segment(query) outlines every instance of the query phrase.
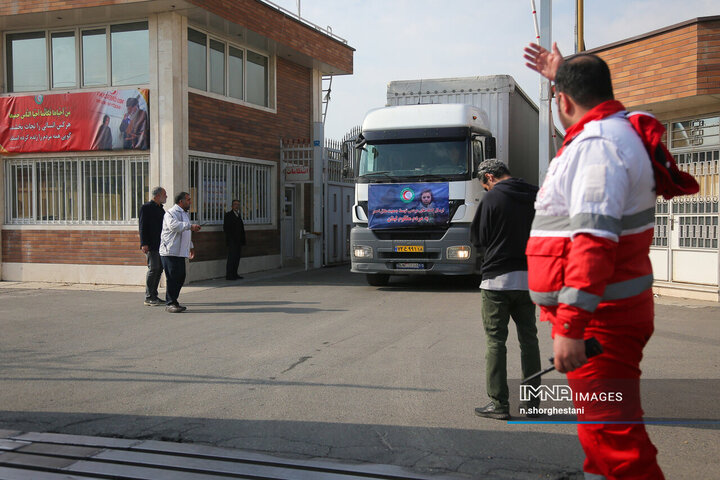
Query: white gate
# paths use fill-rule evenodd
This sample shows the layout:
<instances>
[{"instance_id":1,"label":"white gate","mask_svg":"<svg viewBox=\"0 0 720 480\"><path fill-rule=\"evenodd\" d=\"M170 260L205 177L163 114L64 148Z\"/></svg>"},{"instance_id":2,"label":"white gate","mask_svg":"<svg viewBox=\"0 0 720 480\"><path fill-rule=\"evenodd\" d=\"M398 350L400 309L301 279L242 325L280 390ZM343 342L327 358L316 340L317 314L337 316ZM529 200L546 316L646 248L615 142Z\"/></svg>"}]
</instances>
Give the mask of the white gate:
<instances>
[{"instance_id":1,"label":"white gate","mask_svg":"<svg viewBox=\"0 0 720 480\"><path fill-rule=\"evenodd\" d=\"M656 224L651 253L656 286L664 286L717 294L720 277L719 213L720 181L720 117L671 122L669 126L669 147L679 167L693 175L701 186L697 195L676 198L668 201L659 198L656 208Z\"/></svg>"},{"instance_id":2,"label":"white gate","mask_svg":"<svg viewBox=\"0 0 720 480\"><path fill-rule=\"evenodd\" d=\"M341 154L341 141L326 140L323 152L325 170L324 181L325 179L324 192L325 199L324 206L325 231L324 240L325 264L334 264L350 262L349 242L352 225L352 218L351 209L354 202L354 180L350 174L343 178L343 160Z\"/></svg>"}]
</instances>

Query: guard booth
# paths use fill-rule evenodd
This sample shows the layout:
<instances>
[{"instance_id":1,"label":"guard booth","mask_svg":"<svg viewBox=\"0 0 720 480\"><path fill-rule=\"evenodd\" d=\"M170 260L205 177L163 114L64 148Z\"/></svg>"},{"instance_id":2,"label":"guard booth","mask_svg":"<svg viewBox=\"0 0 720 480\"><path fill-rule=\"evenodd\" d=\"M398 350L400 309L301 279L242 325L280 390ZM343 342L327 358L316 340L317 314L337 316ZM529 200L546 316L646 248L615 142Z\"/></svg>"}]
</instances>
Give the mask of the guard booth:
<instances>
[{"instance_id":1,"label":"guard booth","mask_svg":"<svg viewBox=\"0 0 720 480\"><path fill-rule=\"evenodd\" d=\"M349 238L352 221L351 209L353 201L354 183L352 178L343 178L343 162L341 156L341 141L325 140L321 150L322 178L322 198L319 205L314 205L314 188L313 153L316 147L306 140L286 140L282 142L281 153L283 165L283 206L281 214L282 255L284 264L300 263L305 258L305 241L316 242L315 234L322 243L322 265L332 265L350 262L349 249ZM320 208L322 215L322 231L314 231L312 227L314 208Z\"/></svg>"}]
</instances>

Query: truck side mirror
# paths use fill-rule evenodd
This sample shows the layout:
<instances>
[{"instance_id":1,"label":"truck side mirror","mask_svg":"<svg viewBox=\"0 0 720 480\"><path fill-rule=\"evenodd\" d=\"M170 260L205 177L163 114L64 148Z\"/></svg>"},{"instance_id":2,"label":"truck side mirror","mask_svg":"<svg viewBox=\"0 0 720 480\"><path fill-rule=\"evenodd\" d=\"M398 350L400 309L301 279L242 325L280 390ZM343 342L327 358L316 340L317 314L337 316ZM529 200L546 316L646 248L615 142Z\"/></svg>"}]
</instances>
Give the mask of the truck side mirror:
<instances>
[{"instance_id":1,"label":"truck side mirror","mask_svg":"<svg viewBox=\"0 0 720 480\"><path fill-rule=\"evenodd\" d=\"M485 142L485 159L496 159L496 137L486 137Z\"/></svg>"},{"instance_id":2,"label":"truck side mirror","mask_svg":"<svg viewBox=\"0 0 720 480\"><path fill-rule=\"evenodd\" d=\"M349 149L348 144L347 142L343 142L341 146L341 157L346 163L349 157Z\"/></svg>"}]
</instances>

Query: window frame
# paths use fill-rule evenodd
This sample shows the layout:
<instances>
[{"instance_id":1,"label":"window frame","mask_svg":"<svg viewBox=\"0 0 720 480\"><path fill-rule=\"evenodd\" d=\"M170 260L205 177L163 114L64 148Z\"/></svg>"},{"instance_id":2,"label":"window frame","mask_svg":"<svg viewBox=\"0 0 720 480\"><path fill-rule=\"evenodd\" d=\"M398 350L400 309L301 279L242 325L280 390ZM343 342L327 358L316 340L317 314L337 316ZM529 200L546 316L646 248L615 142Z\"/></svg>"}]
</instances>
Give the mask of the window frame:
<instances>
[{"instance_id":1,"label":"window frame","mask_svg":"<svg viewBox=\"0 0 720 480\"><path fill-rule=\"evenodd\" d=\"M130 155L57 155L46 157L27 157L7 159L4 163L5 210L3 214L3 225L136 225L140 208L149 197L150 181L149 165L151 156L134 153ZM100 195L108 195L104 185L101 193L89 200L86 193L89 185L85 173L88 164L93 162L107 162L111 162L112 166L121 165L121 179L114 179L116 189L119 185L122 196L119 202L121 206L121 219L92 220L92 205L98 208ZM76 205L67 217L67 197L63 208L57 208L64 211L64 219L40 219L43 210L49 217L49 197L53 196L53 213L55 213L55 193L43 193L41 167L47 169L49 164L54 173L56 164L69 165L73 172L69 176L74 186L74 190L64 190L65 196L69 193L74 196L70 202ZM14 180L13 169L25 169L29 166L28 192L22 192L23 199L29 203L27 214L24 207L22 217L17 207L20 189L12 189ZM112 177L103 174L94 179L95 188ZM48 192L61 184L53 176L51 180L52 185ZM111 206L109 211L103 210L103 217L112 216L113 212ZM42 198L46 199L45 211L40 204ZM48 183L47 172L44 177L46 190ZM63 173L63 177L66 181L68 176Z\"/></svg>"},{"instance_id":2,"label":"window frame","mask_svg":"<svg viewBox=\"0 0 720 480\"><path fill-rule=\"evenodd\" d=\"M73 29L54 29L47 32L48 49L46 50L49 52L48 59L49 67L48 65L49 87L50 90L58 90L77 89L79 86L81 73L80 69L81 63L81 58L79 57L80 49L77 32ZM75 83L73 86L63 87L55 87L53 86L55 79L53 64L53 46L52 42L54 34L68 33L72 31L74 44L74 55Z\"/></svg>"},{"instance_id":3,"label":"window frame","mask_svg":"<svg viewBox=\"0 0 720 480\"><path fill-rule=\"evenodd\" d=\"M51 47L49 39L49 30L43 30L31 29L29 30L24 30L4 32L3 39L3 52L2 56L4 64L3 65L6 93L12 93L25 94L38 91L48 91L51 84L49 83L51 79L50 70L52 65L51 54ZM43 33L45 46L45 65L46 81L44 90L29 90L9 92L8 86L12 84L14 88L16 83L9 78L13 70L9 64L9 59L15 56L9 54L10 50L9 36L27 34L32 34L35 33Z\"/></svg>"},{"instance_id":4,"label":"window frame","mask_svg":"<svg viewBox=\"0 0 720 480\"><path fill-rule=\"evenodd\" d=\"M146 18L102 24L92 24L53 28L39 29L28 29L3 32L3 66L6 89L3 93L20 94L28 94L36 92L61 92L81 89L86 90L104 88L125 87L129 88L140 87L147 87L151 84L150 71L150 65L148 65L148 82L144 83L116 85L112 83L112 53L111 30L113 26L138 23L146 23L148 32L148 50L150 46L150 21ZM16 91L8 88L11 83L11 71L8 64L8 54L10 47L8 40L8 36L26 33L44 33L46 60L46 77L45 82L46 88L41 90ZM86 30L105 30L106 72L106 83L86 87L83 68L83 56L82 33ZM73 32L75 47L75 85L68 87L53 87L53 80L54 76L53 67L52 35L56 33L68 33Z\"/></svg>"},{"instance_id":5,"label":"window frame","mask_svg":"<svg viewBox=\"0 0 720 480\"><path fill-rule=\"evenodd\" d=\"M206 79L205 90L190 85L188 80L188 91L199 94L250 107L272 112L276 112L276 93L273 87L276 76L276 63L274 55L255 48L251 48L241 43L228 40L205 29L192 25L188 25L184 33L184 44L185 52L189 57L189 29L206 36L205 49L205 61ZM247 75L248 51L267 59L267 80L265 85L267 106L247 101ZM210 45L211 41L222 43L224 47L223 53L224 63L224 93L220 94L211 91L211 76L210 59L211 49ZM230 47L242 52L242 99L230 95L231 86L230 69ZM188 58L185 75L189 75L190 62Z\"/></svg>"},{"instance_id":6,"label":"window frame","mask_svg":"<svg viewBox=\"0 0 720 480\"><path fill-rule=\"evenodd\" d=\"M277 206L277 163L265 160L194 151L190 151L188 157L189 171L190 169L189 188L194 201L189 214L192 220L212 226L221 226L223 222L223 215L229 208L233 197L242 197L241 192L232 192L233 186L242 184L240 180L245 179L250 181L250 192L244 192L246 196L254 197L268 203L248 206L246 202L240 207L246 227L258 229L276 228L278 219ZM207 171L210 175L205 177L217 181L224 181L223 208L213 212L215 218L206 218L205 213L209 210L204 203L205 193L199 184L199 181ZM247 209L254 209L251 215L247 215ZM263 211L267 216L257 215Z\"/></svg>"}]
</instances>

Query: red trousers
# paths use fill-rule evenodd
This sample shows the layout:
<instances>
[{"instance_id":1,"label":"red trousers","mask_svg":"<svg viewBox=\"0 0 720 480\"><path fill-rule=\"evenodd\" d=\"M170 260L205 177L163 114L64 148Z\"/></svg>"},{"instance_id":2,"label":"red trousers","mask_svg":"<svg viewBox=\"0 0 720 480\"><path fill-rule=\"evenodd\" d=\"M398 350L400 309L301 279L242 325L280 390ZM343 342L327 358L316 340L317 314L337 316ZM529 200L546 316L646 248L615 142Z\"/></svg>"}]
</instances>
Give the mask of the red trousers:
<instances>
[{"instance_id":1,"label":"red trousers","mask_svg":"<svg viewBox=\"0 0 720 480\"><path fill-rule=\"evenodd\" d=\"M584 413L578 415L579 422L624 422L616 423L578 424L578 436L586 457L584 464L584 472L605 476L607 480L624 479L665 479L656 461L657 451L648 436L642 421L643 413L640 398L640 364L643 349L652 334L654 311L652 292L649 291L618 304L601 304L585 331L585 338L595 337L603 347L603 353L590 359L586 365L567 374L568 382L573 391L575 408L584 408Z\"/></svg>"}]
</instances>

